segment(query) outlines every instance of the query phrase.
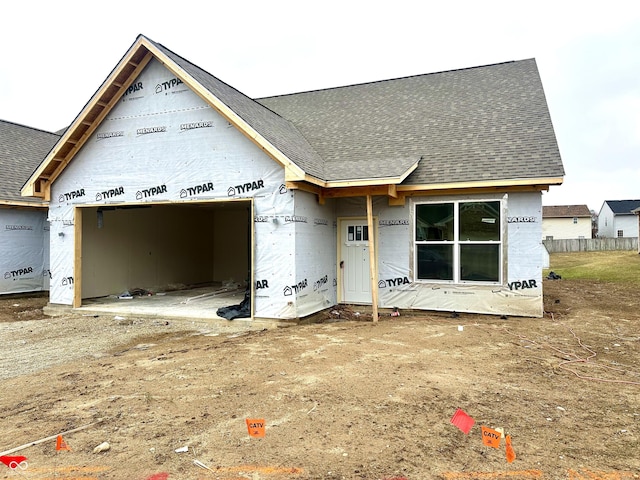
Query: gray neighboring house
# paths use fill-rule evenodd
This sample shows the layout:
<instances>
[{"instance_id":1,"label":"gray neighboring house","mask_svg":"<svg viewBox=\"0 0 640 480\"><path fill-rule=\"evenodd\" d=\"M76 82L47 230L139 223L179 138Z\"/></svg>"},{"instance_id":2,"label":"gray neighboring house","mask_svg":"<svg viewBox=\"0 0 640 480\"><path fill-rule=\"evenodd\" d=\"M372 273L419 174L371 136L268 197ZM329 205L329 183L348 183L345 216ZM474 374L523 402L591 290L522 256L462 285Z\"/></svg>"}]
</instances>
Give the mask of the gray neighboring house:
<instances>
[{"instance_id":1,"label":"gray neighboring house","mask_svg":"<svg viewBox=\"0 0 640 480\"><path fill-rule=\"evenodd\" d=\"M640 208L640 200L636 199L634 200L608 200L604 201L598 216L598 236L605 238L621 238L625 237L634 238L638 238L639 234L639 230L638 219L634 214L633 210Z\"/></svg>"},{"instance_id":2,"label":"gray neighboring house","mask_svg":"<svg viewBox=\"0 0 640 480\"><path fill-rule=\"evenodd\" d=\"M39 198L22 197L20 191L25 182L59 139L59 135L0 119L0 294L17 293L48 290L49 284L49 229L47 218L48 203Z\"/></svg>"},{"instance_id":3,"label":"gray neighboring house","mask_svg":"<svg viewBox=\"0 0 640 480\"><path fill-rule=\"evenodd\" d=\"M376 318L378 307L533 316L542 316L542 192L563 182L564 171L536 62L530 59L254 100L160 44L140 35L22 188L22 194L50 202L52 280L49 301L57 306L80 307L85 299L118 293L133 286L155 290L169 284L216 284L231 278L247 282L251 318L288 320L304 317L341 303L370 305Z\"/></svg>"}]
</instances>

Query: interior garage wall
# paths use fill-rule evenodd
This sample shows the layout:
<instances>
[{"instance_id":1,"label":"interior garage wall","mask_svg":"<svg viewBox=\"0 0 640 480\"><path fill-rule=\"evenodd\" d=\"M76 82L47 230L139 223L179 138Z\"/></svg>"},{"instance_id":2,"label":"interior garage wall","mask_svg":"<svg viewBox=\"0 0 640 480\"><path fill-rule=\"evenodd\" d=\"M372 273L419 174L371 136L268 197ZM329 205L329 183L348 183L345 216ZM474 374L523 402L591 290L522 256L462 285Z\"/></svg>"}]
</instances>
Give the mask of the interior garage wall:
<instances>
[{"instance_id":1,"label":"interior garage wall","mask_svg":"<svg viewBox=\"0 0 640 480\"><path fill-rule=\"evenodd\" d=\"M98 208L83 208L82 257L83 299L120 293L130 288L142 288L153 291L160 291L169 288L228 280L232 278L241 283L245 280L248 262L248 201L246 207L239 209L216 209L197 206L175 205L156 205L102 211L102 222L98 223Z\"/></svg>"},{"instance_id":2,"label":"interior garage wall","mask_svg":"<svg viewBox=\"0 0 640 480\"><path fill-rule=\"evenodd\" d=\"M222 283L229 281L243 285L249 285L251 279L250 262L251 254L250 249L251 241L249 228L251 215L251 207L249 202L244 202L240 205L215 211L213 234L213 280Z\"/></svg>"}]
</instances>

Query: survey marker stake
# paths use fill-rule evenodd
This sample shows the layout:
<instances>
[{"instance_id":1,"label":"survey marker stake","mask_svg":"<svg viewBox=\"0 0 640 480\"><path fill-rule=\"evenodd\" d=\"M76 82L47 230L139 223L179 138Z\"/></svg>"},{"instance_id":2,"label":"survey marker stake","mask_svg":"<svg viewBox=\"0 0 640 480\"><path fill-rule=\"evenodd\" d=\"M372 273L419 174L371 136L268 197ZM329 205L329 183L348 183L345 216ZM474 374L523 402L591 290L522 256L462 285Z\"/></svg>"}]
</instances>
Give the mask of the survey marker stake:
<instances>
[{"instance_id":1,"label":"survey marker stake","mask_svg":"<svg viewBox=\"0 0 640 480\"><path fill-rule=\"evenodd\" d=\"M90 427L100 423L104 420L100 419L98 421L88 424L54 435L31 442L2 452L0 452L0 456L8 455L10 454L29 447L52 440L57 439L57 437L68 434L83 430Z\"/></svg>"},{"instance_id":2,"label":"survey marker stake","mask_svg":"<svg viewBox=\"0 0 640 480\"><path fill-rule=\"evenodd\" d=\"M203 463L196 459L194 459L193 462L195 465L199 467L213 472L214 470L209 467Z\"/></svg>"}]
</instances>

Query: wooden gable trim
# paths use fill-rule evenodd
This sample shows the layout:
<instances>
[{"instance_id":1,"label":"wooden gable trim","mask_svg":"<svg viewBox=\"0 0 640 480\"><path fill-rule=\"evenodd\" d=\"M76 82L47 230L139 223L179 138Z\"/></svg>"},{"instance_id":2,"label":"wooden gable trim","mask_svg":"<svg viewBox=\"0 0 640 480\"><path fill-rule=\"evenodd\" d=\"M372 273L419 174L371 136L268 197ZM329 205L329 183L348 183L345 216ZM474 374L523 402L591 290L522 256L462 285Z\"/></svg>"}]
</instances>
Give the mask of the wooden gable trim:
<instances>
[{"instance_id":1,"label":"wooden gable trim","mask_svg":"<svg viewBox=\"0 0 640 480\"><path fill-rule=\"evenodd\" d=\"M99 126L105 117L118 102L126 90L137 77L152 57L147 48L142 45L140 38L132 47L76 118L40 165L25 184L20 193L24 196L30 196L42 198L46 201L50 201L50 189L51 185Z\"/></svg>"}]
</instances>

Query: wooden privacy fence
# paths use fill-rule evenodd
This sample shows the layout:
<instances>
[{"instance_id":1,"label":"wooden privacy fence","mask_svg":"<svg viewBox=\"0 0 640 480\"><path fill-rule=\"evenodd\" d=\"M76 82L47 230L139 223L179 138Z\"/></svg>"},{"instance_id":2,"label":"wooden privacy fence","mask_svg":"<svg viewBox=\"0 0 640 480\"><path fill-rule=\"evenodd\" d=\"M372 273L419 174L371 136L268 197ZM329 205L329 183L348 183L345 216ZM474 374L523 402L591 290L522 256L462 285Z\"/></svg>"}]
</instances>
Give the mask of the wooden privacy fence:
<instances>
[{"instance_id":1,"label":"wooden privacy fence","mask_svg":"<svg viewBox=\"0 0 640 480\"><path fill-rule=\"evenodd\" d=\"M567 239L543 240L543 243L549 253L562 253L586 251L602 251L625 250L638 250L638 237L626 237L624 238L604 238L582 239Z\"/></svg>"}]
</instances>

